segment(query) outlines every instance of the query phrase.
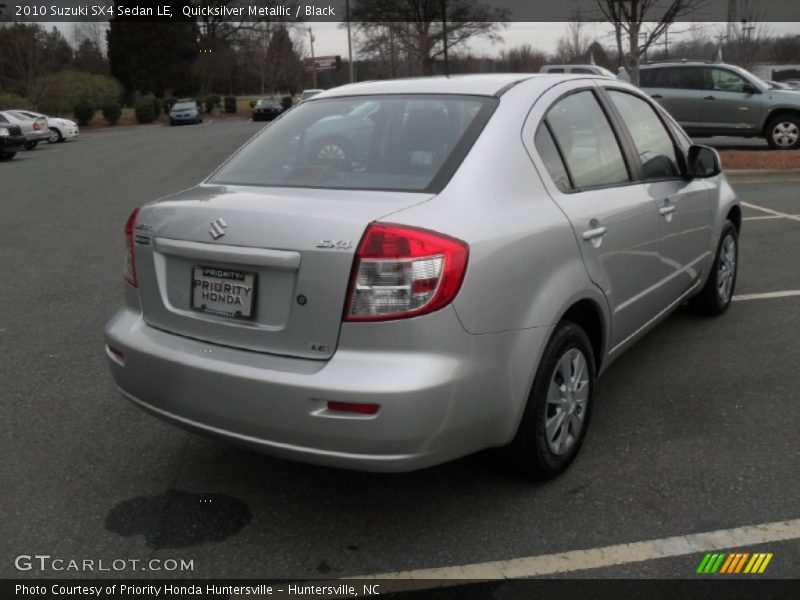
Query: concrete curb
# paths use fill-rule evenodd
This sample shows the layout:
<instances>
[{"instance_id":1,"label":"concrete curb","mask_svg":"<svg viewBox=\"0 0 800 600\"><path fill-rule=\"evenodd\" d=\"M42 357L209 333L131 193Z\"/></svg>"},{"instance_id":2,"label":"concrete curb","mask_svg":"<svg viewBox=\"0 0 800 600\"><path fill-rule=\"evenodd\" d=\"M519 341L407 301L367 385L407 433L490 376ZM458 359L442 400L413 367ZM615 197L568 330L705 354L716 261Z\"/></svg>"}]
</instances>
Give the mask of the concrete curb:
<instances>
[{"instance_id":1,"label":"concrete curb","mask_svg":"<svg viewBox=\"0 0 800 600\"><path fill-rule=\"evenodd\" d=\"M794 168L790 169L747 169L723 170L726 175L730 177L734 177L759 175L763 175L767 176L772 175L800 175L800 168Z\"/></svg>"}]
</instances>

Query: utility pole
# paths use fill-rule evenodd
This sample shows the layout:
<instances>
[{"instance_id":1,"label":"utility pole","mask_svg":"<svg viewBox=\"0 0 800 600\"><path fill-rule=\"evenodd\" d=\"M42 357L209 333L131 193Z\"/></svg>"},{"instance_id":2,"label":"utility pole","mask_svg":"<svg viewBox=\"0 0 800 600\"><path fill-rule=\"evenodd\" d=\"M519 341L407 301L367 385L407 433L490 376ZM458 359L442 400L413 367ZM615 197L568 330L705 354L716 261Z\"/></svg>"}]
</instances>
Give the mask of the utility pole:
<instances>
[{"instance_id":1,"label":"utility pole","mask_svg":"<svg viewBox=\"0 0 800 600\"><path fill-rule=\"evenodd\" d=\"M664 30L664 60L668 60L668 39L669 29L669 25L668 23Z\"/></svg>"},{"instance_id":2,"label":"utility pole","mask_svg":"<svg viewBox=\"0 0 800 600\"><path fill-rule=\"evenodd\" d=\"M313 44L315 39L313 35L312 29L310 26L308 29L310 40L310 47L312 62L312 87L317 89L317 83L316 64L314 52L314 48Z\"/></svg>"},{"instance_id":3,"label":"utility pole","mask_svg":"<svg viewBox=\"0 0 800 600\"><path fill-rule=\"evenodd\" d=\"M348 49L349 71L349 82L352 83L354 82L354 68L352 48L351 30L350 11L350 4L349 0L346 0L346 13L347 35Z\"/></svg>"}]
</instances>

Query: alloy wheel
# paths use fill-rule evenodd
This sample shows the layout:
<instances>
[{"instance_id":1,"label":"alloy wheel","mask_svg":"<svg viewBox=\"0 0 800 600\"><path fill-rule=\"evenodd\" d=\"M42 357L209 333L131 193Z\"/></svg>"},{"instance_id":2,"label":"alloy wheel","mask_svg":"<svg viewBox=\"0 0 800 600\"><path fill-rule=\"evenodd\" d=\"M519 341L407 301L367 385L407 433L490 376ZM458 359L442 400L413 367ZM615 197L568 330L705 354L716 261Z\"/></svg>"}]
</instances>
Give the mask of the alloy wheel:
<instances>
[{"instance_id":1,"label":"alloy wheel","mask_svg":"<svg viewBox=\"0 0 800 600\"><path fill-rule=\"evenodd\" d=\"M584 424L590 392L589 379L589 371L586 358L581 350L573 347L567 350L559 360L552 376L548 390L545 419L545 433L548 446L553 454L560 456L569 452L579 438Z\"/></svg>"},{"instance_id":2,"label":"alloy wheel","mask_svg":"<svg viewBox=\"0 0 800 600\"><path fill-rule=\"evenodd\" d=\"M720 253L718 262L717 281L717 290L720 301L724 305L730 301L736 272L736 241L733 235L729 233L725 236L720 247Z\"/></svg>"},{"instance_id":3,"label":"alloy wheel","mask_svg":"<svg viewBox=\"0 0 800 600\"><path fill-rule=\"evenodd\" d=\"M786 121L775 125L772 132L774 142L779 146L788 148L794 146L800 137L800 129L794 122Z\"/></svg>"}]
</instances>

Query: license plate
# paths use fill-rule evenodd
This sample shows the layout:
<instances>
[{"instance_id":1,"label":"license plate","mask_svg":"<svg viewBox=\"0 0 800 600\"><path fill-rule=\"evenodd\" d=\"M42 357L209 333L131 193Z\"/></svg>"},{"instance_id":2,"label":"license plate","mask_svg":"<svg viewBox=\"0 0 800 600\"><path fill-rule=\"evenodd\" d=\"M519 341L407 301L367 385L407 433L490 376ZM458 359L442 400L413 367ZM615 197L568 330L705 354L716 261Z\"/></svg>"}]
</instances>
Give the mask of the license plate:
<instances>
[{"instance_id":1,"label":"license plate","mask_svg":"<svg viewBox=\"0 0 800 600\"><path fill-rule=\"evenodd\" d=\"M195 266L193 270L192 285L192 302L191 307L195 310L232 318L252 319L256 286L256 274L254 273L215 267Z\"/></svg>"}]
</instances>

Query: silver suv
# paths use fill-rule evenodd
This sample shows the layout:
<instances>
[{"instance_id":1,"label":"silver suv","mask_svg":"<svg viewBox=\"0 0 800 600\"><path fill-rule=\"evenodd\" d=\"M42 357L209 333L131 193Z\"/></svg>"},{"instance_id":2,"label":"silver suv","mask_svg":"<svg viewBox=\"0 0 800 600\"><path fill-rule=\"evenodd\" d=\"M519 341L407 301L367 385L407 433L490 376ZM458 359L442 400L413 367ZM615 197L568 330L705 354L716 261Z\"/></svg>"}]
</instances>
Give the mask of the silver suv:
<instances>
[{"instance_id":1,"label":"silver suv","mask_svg":"<svg viewBox=\"0 0 800 600\"><path fill-rule=\"evenodd\" d=\"M775 89L745 69L730 64L682 61L650 64L640 66L640 87L670 112L690 135L701 137L720 136L764 137L772 147L778 149L800 149L800 94L795 91Z\"/></svg>"},{"instance_id":2,"label":"silver suv","mask_svg":"<svg viewBox=\"0 0 800 600\"><path fill-rule=\"evenodd\" d=\"M134 210L125 226L126 262L123 307L106 326L106 352L117 387L135 404L171 423L276 455L334 466L386 471L419 469L489 447L502 447L508 460L526 474L551 478L565 469L577 454L588 428L596 379L618 356L686 299L710 315L726 311L734 291L741 209L712 149L693 145L666 112L630 84L596 76L509 74L383 81L338 87L299 104L261 132L200 185ZM365 156L314 152L320 122L332 144L353 134L351 115L367 105L371 124L362 143L369 151Z\"/></svg>"}]
</instances>

